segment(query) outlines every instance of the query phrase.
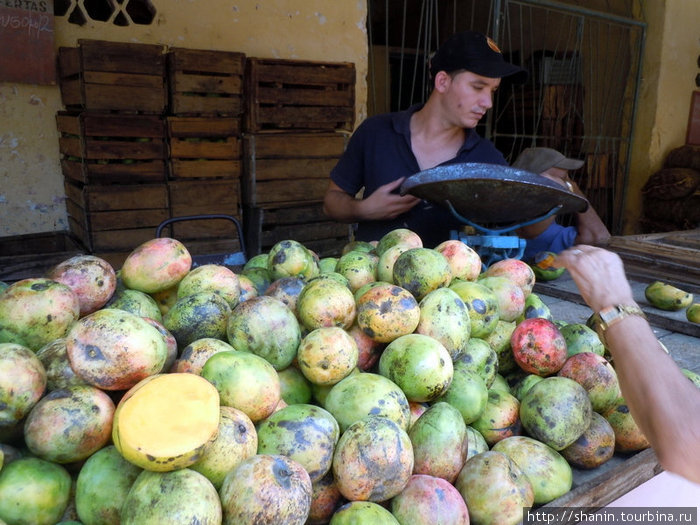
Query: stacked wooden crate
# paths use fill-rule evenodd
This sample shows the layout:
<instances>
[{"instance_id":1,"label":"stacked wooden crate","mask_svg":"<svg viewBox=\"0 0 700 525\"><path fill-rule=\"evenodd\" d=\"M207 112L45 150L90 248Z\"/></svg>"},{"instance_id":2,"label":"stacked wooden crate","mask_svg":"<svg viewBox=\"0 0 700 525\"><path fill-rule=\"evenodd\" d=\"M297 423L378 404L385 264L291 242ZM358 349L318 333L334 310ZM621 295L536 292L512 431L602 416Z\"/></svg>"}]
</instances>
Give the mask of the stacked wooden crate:
<instances>
[{"instance_id":1,"label":"stacked wooden crate","mask_svg":"<svg viewBox=\"0 0 700 525\"><path fill-rule=\"evenodd\" d=\"M240 189L241 163L241 122L243 111L243 79L246 57L243 53L177 48L171 48L167 54L169 109L166 119L169 148L169 178L167 183L170 202L170 210L173 217L193 216L207 214L224 214L242 220ZM174 223L169 234L183 241L194 255L209 253L213 250L228 252L240 252L241 245L234 222L222 219L199 220Z\"/></svg>"},{"instance_id":2,"label":"stacked wooden crate","mask_svg":"<svg viewBox=\"0 0 700 525\"><path fill-rule=\"evenodd\" d=\"M301 242L321 256L337 254L350 237L350 227L328 219L322 212L322 200L329 181L328 175L342 153L349 133L353 129L355 109L355 69L353 64L274 59L247 58L245 79L246 112L244 120L242 193L248 255L267 252L277 241L291 238Z\"/></svg>"},{"instance_id":3,"label":"stacked wooden crate","mask_svg":"<svg viewBox=\"0 0 700 525\"><path fill-rule=\"evenodd\" d=\"M153 237L156 226L170 215L167 191L167 148L164 116L166 103L164 50L162 46L87 40L80 40L77 48L59 48L59 78L62 100L66 108L57 115L61 161L67 198L66 203L71 231L89 251L103 256L118 266L127 253L140 243Z\"/></svg>"}]
</instances>

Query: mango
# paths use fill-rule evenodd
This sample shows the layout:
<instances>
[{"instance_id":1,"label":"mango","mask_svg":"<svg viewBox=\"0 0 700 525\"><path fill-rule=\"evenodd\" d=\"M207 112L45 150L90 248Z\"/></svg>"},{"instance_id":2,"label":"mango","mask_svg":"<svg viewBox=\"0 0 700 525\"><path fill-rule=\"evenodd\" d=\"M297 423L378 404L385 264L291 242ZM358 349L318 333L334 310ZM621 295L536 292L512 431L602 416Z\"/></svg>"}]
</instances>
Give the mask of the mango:
<instances>
[{"instance_id":1,"label":"mango","mask_svg":"<svg viewBox=\"0 0 700 525\"><path fill-rule=\"evenodd\" d=\"M654 281L645 288L645 296L651 305L663 310L671 311L675 311L687 308L693 303L693 294L685 291L670 284L659 281Z\"/></svg>"}]
</instances>

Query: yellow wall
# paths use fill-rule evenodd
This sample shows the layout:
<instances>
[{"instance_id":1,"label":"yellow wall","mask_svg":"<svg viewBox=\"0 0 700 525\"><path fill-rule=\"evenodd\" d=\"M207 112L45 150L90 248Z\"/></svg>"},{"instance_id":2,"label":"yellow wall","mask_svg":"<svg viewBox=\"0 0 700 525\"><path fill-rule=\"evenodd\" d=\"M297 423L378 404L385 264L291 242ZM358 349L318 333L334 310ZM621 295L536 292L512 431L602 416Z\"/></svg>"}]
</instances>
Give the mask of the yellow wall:
<instances>
[{"instance_id":1,"label":"yellow wall","mask_svg":"<svg viewBox=\"0 0 700 525\"><path fill-rule=\"evenodd\" d=\"M643 66L643 73L633 147L625 213L624 234L639 233L638 221L642 213L641 188L650 176L662 167L669 152L685 143L691 97L695 88L695 75L700 72L697 61L700 54L700 35L697 30L700 17L700 3L696 0L655 0L644 3L643 19L648 22L648 27Z\"/></svg>"},{"instance_id":2,"label":"yellow wall","mask_svg":"<svg viewBox=\"0 0 700 525\"><path fill-rule=\"evenodd\" d=\"M356 123L365 118L367 96L366 81L368 45L366 31L366 0L205 0L151 0L158 13L151 25L132 25L121 27L108 23L88 21L84 26L67 23L67 17L55 17L55 46L75 46L80 38L155 44L178 47L242 52L251 57L348 62L355 63L357 77L356 92ZM59 87L0 82L0 236L68 230L64 200L63 177L60 168L55 116L62 108Z\"/></svg>"}]
</instances>

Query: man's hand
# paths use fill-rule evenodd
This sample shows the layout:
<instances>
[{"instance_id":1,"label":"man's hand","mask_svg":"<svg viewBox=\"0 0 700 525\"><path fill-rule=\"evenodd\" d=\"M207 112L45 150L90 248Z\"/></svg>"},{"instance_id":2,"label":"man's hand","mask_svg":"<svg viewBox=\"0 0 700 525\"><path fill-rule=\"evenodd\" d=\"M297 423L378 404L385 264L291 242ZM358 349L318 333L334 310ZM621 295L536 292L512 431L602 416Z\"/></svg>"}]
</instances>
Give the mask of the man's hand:
<instances>
[{"instance_id":1,"label":"man's hand","mask_svg":"<svg viewBox=\"0 0 700 525\"><path fill-rule=\"evenodd\" d=\"M330 182L324 198L324 214L340 222L352 222L373 220L392 219L409 210L422 200L411 195L402 196L393 192L398 189L405 178L401 178L377 188L370 196L363 200L358 199L348 194L333 182Z\"/></svg>"},{"instance_id":2,"label":"man's hand","mask_svg":"<svg viewBox=\"0 0 700 525\"><path fill-rule=\"evenodd\" d=\"M363 219L372 220L393 219L409 210L421 201L420 198L410 195L406 195L402 196L395 192L400 186L405 179L405 176L392 182L379 187L368 197L361 204Z\"/></svg>"},{"instance_id":3,"label":"man's hand","mask_svg":"<svg viewBox=\"0 0 700 525\"><path fill-rule=\"evenodd\" d=\"M560 253L555 259L554 267L566 267L578 288L582 297L595 313L606 307L618 304L635 305L631 288L625 274L622 261L617 254L603 249L585 245L577 245Z\"/></svg>"}]
</instances>

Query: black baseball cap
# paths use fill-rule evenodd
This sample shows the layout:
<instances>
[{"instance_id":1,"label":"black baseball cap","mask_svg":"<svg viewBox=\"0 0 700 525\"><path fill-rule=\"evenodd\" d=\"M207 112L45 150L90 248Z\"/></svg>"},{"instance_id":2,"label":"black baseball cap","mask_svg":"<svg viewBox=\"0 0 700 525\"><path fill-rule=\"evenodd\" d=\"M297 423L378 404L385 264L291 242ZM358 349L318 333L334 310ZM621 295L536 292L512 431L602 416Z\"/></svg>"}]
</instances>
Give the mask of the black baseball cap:
<instances>
[{"instance_id":1,"label":"black baseball cap","mask_svg":"<svg viewBox=\"0 0 700 525\"><path fill-rule=\"evenodd\" d=\"M435 53L430 61L430 71L433 78L440 71L450 72L464 69L478 75L490 78L506 78L513 83L520 84L526 82L529 75L527 70L506 61L497 45L492 39L481 33L472 31L465 31L451 35Z\"/></svg>"}]
</instances>

